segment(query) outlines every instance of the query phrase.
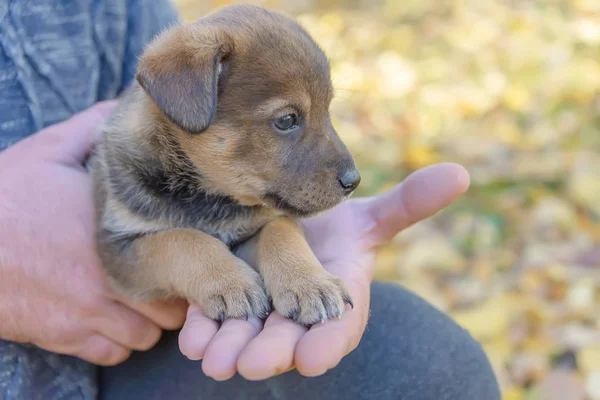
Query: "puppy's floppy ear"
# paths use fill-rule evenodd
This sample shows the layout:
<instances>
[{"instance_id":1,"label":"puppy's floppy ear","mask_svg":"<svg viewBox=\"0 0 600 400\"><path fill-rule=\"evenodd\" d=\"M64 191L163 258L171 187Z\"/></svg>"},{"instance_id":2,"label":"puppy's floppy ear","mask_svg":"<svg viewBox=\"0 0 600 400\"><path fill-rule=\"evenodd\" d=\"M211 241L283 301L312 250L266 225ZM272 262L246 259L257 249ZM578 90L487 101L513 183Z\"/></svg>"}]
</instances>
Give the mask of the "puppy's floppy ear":
<instances>
[{"instance_id":1,"label":"puppy's floppy ear","mask_svg":"<svg viewBox=\"0 0 600 400\"><path fill-rule=\"evenodd\" d=\"M223 27L214 27L198 23L191 25L185 25L174 27L160 35L151 42L141 57L135 78L164 114L173 122L183 129L191 133L200 133L210 126L215 118L218 90L218 82L222 60L231 53L233 42Z\"/></svg>"}]
</instances>

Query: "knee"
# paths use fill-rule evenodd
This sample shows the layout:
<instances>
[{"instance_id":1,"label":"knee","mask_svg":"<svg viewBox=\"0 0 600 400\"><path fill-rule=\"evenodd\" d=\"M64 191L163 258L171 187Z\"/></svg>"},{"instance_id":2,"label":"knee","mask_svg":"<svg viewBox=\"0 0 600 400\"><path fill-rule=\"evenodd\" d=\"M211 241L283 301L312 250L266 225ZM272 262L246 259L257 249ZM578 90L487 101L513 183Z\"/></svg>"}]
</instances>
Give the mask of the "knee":
<instances>
[{"instance_id":1,"label":"knee","mask_svg":"<svg viewBox=\"0 0 600 400\"><path fill-rule=\"evenodd\" d=\"M381 370L388 376L389 384L397 387L398 398L433 400L495 400L500 399L498 384L487 357L478 342L473 339L468 332L452 321L449 317L435 309L422 299L397 285L375 283L372 288L372 311L369 327L364 338L366 347L370 347L376 352L380 352L379 360L385 360Z\"/></svg>"}]
</instances>

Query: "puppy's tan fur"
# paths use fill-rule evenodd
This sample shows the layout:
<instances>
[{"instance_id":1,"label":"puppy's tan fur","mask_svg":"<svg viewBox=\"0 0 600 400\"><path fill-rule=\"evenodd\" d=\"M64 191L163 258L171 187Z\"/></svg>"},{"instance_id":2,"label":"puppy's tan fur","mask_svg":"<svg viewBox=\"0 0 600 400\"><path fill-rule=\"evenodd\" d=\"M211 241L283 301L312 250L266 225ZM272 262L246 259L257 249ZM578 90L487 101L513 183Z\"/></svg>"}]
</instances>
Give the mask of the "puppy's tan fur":
<instances>
[{"instance_id":1,"label":"puppy's tan fur","mask_svg":"<svg viewBox=\"0 0 600 400\"><path fill-rule=\"evenodd\" d=\"M277 311L306 325L342 314L346 303L352 303L342 281L323 269L306 242L297 219L318 213L337 205L347 194L338 181L341 174L355 170L353 160L331 125L328 110L333 93L327 59L307 33L294 20L255 6L229 6L190 25L175 26L161 34L149 45L140 60L136 82L126 91L118 108L106 125L103 139L90 160L97 208L98 244L103 263L115 287L130 296L145 299L178 295L198 303L210 318L265 317L272 303ZM297 127L287 133L274 128L273 121L287 114L299 115Z\"/></svg>"}]
</instances>

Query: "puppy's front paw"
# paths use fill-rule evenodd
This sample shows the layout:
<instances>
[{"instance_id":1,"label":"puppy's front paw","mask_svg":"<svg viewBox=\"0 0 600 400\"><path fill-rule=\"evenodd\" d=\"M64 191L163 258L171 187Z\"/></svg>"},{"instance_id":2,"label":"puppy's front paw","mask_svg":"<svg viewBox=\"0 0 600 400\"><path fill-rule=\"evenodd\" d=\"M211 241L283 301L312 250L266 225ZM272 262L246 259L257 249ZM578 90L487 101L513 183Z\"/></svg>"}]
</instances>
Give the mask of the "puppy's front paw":
<instances>
[{"instance_id":1,"label":"puppy's front paw","mask_svg":"<svg viewBox=\"0 0 600 400\"><path fill-rule=\"evenodd\" d=\"M243 263L243 268L236 270L229 270L223 275L215 276L208 281L204 281L195 300L200 306L207 317L221 322L229 318L255 318L264 319L270 312L270 303L267 296L260 275Z\"/></svg>"},{"instance_id":2,"label":"puppy's front paw","mask_svg":"<svg viewBox=\"0 0 600 400\"><path fill-rule=\"evenodd\" d=\"M282 315L304 325L312 325L319 322L324 322L328 319L336 317L341 318L346 304L353 306L351 298L342 280L326 271L322 270L305 275L300 278L296 277L269 287L269 291L272 295L274 308Z\"/></svg>"}]
</instances>

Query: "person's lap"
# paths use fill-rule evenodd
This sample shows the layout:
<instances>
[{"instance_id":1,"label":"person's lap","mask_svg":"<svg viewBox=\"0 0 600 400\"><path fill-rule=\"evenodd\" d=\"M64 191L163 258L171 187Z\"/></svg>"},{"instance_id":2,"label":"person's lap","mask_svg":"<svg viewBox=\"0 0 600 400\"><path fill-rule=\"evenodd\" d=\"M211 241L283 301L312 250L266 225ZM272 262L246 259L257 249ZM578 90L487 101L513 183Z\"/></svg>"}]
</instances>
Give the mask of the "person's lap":
<instances>
[{"instance_id":1,"label":"person's lap","mask_svg":"<svg viewBox=\"0 0 600 400\"><path fill-rule=\"evenodd\" d=\"M396 285L376 283L372 286L371 315L367 329L358 348L342 360L338 366L320 377L306 378L293 371L262 382L246 381L238 375L225 382L216 382L202 374L200 362L188 360L179 352L176 333L168 332L153 350L143 353L134 353L128 361L115 367L103 368L100 375L100 398L109 400L158 399L168 398L183 399L298 399L307 397L313 400L357 399L474 400L500 400L499 389L489 363L480 346L468 333L443 314L415 295Z\"/></svg>"}]
</instances>

